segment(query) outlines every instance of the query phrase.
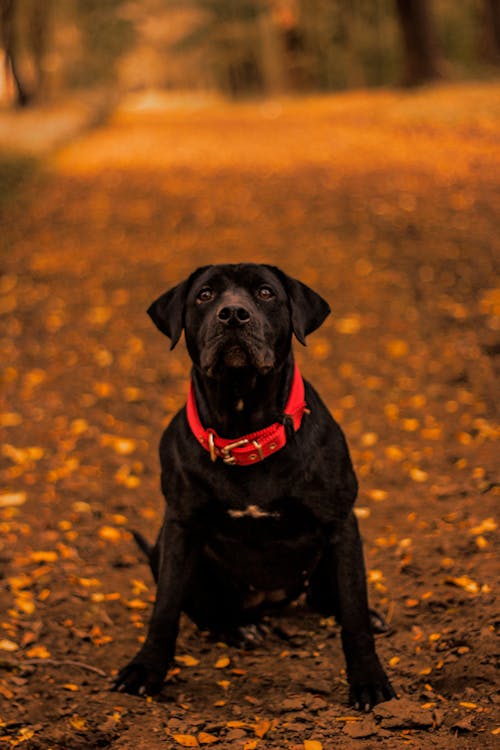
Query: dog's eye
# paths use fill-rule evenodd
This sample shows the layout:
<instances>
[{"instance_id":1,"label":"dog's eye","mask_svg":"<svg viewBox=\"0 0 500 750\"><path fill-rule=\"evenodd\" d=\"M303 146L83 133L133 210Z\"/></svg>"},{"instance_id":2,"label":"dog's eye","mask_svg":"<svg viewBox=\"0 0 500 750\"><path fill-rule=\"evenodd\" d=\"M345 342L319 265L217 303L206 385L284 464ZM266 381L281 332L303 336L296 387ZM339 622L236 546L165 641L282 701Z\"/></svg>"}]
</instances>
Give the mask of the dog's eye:
<instances>
[{"instance_id":1,"label":"dog's eye","mask_svg":"<svg viewBox=\"0 0 500 750\"><path fill-rule=\"evenodd\" d=\"M197 301L202 302L207 302L213 299L214 293L212 289L208 287L203 287L199 292L197 296Z\"/></svg>"},{"instance_id":2,"label":"dog's eye","mask_svg":"<svg viewBox=\"0 0 500 750\"><path fill-rule=\"evenodd\" d=\"M273 290L268 286L263 286L259 288L258 292L258 296L259 298L264 300L268 300L275 296Z\"/></svg>"}]
</instances>

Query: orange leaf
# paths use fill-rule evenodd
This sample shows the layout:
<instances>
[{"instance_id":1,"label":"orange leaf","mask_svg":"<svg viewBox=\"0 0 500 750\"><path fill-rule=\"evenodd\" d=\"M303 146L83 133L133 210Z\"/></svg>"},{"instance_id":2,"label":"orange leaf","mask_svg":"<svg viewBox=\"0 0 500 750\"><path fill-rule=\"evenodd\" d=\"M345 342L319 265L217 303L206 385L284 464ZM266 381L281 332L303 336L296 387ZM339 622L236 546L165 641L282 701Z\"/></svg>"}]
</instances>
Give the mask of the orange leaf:
<instances>
[{"instance_id":1,"label":"orange leaf","mask_svg":"<svg viewBox=\"0 0 500 750\"><path fill-rule=\"evenodd\" d=\"M204 732L200 732L198 735L198 740L200 744L212 744L219 741L219 738L214 735Z\"/></svg>"},{"instance_id":2,"label":"orange leaf","mask_svg":"<svg viewBox=\"0 0 500 750\"><path fill-rule=\"evenodd\" d=\"M175 657L175 661L183 666L190 667L195 666L199 664L199 660L194 657L190 655L180 655Z\"/></svg>"},{"instance_id":3,"label":"orange leaf","mask_svg":"<svg viewBox=\"0 0 500 750\"><path fill-rule=\"evenodd\" d=\"M179 744L185 747L198 747L198 741L194 735L184 734L173 734L172 736L175 741Z\"/></svg>"},{"instance_id":4,"label":"orange leaf","mask_svg":"<svg viewBox=\"0 0 500 750\"><path fill-rule=\"evenodd\" d=\"M271 722L267 719L263 719L255 724L254 728L254 732L256 736L260 738L264 737L271 727Z\"/></svg>"}]
</instances>

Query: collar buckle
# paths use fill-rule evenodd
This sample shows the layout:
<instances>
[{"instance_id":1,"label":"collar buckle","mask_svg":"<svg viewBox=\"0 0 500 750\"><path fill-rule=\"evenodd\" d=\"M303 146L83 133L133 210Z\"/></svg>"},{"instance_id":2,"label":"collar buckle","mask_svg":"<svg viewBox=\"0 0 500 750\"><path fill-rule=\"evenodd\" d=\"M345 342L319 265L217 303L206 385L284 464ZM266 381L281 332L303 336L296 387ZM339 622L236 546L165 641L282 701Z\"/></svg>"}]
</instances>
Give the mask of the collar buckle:
<instances>
[{"instance_id":1,"label":"collar buckle","mask_svg":"<svg viewBox=\"0 0 500 750\"><path fill-rule=\"evenodd\" d=\"M231 451L236 448L246 445L250 442L247 438L244 438L229 444L220 449L221 453L222 460L229 465L234 465L238 459L232 455Z\"/></svg>"}]
</instances>

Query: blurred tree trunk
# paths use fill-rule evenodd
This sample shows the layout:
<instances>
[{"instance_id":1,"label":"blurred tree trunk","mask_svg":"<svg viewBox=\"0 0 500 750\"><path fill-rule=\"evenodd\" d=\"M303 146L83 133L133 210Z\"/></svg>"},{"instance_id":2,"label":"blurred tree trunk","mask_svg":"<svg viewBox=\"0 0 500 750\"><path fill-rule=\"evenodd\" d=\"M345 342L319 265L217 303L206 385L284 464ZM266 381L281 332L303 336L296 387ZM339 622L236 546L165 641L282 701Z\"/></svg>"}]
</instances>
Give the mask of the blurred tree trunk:
<instances>
[{"instance_id":1,"label":"blurred tree trunk","mask_svg":"<svg viewBox=\"0 0 500 750\"><path fill-rule=\"evenodd\" d=\"M396 0L395 4L403 41L406 63L406 69L403 81L405 85L412 86L431 81L442 77L438 61L437 48L431 18L430 6L428 0Z\"/></svg>"},{"instance_id":2,"label":"blurred tree trunk","mask_svg":"<svg viewBox=\"0 0 500 750\"><path fill-rule=\"evenodd\" d=\"M15 87L16 95L16 104L21 107L27 106L31 98L26 89L19 72L19 42L16 24L16 12L17 0L0 0L1 37L2 45L4 49L5 59L6 74L12 76Z\"/></svg>"},{"instance_id":3,"label":"blurred tree trunk","mask_svg":"<svg viewBox=\"0 0 500 750\"><path fill-rule=\"evenodd\" d=\"M32 54L35 77L34 88L37 98L41 96L45 93L46 80L45 69L45 60L47 51L52 0L43 0L43 2L39 2L35 1L32 5L29 21L28 36L29 47Z\"/></svg>"},{"instance_id":4,"label":"blurred tree trunk","mask_svg":"<svg viewBox=\"0 0 500 750\"><path fill-rule=\"evenodd\" d=\"M261 63L264 85L264 89L267 94L274 94L282 92L287 88L285 66L284 62L285 52L282 38L269 12L262 12L259 16L258 24L259 28L260 48Z\"/></svg>"},{"instance_id":5,"label":"blurred tree trunk","mask_svg":"<svg viewBox=\"0 0 500 750\"><path fill-rule=\"evenodd\" d=\"M482 29L480 49L480 54L483 59L490 63L498 64L500 61L500 0L484 0L481 10L481 25Z\"/></svg>"}]
</instances>

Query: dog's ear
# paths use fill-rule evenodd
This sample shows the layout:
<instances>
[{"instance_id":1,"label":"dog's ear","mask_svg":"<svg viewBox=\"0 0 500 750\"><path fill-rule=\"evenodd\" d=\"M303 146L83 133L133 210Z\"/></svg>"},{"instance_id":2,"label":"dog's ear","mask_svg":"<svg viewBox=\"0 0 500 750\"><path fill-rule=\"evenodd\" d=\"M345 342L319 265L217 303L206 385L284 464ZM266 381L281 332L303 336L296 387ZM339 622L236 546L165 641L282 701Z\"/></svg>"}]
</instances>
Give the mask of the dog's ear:
<instances>
[{"instance_id":1,"label":"dog's ear","mask_svg":"<svg viewBox=\"0 0 500 750\"><path fill-rule=\"evenodd\" d=\"M274 272L278 274L288 293L291 313L291 319L293 331L296 337L301 344L306 346L305 337L319 328L331 311L329 305L322 297L309 287L296 279L289 276L276 267L271 267Z\"/></svg>"},{"instance_id":2,"label":"dog's ear","mask_svg":"<svg viewBox=\"0 0 500 750\"><path fill-rule=\"evenodd\" d=\"M168 291L163 294L150 305L147 312L159 330L171 340L171 350L175 347L179 340L184 326L184 314L186 297L193 281L202 271L206 270L210 266L204 266L196 270L186 279Z\"/></svg>"}]
</instances>

